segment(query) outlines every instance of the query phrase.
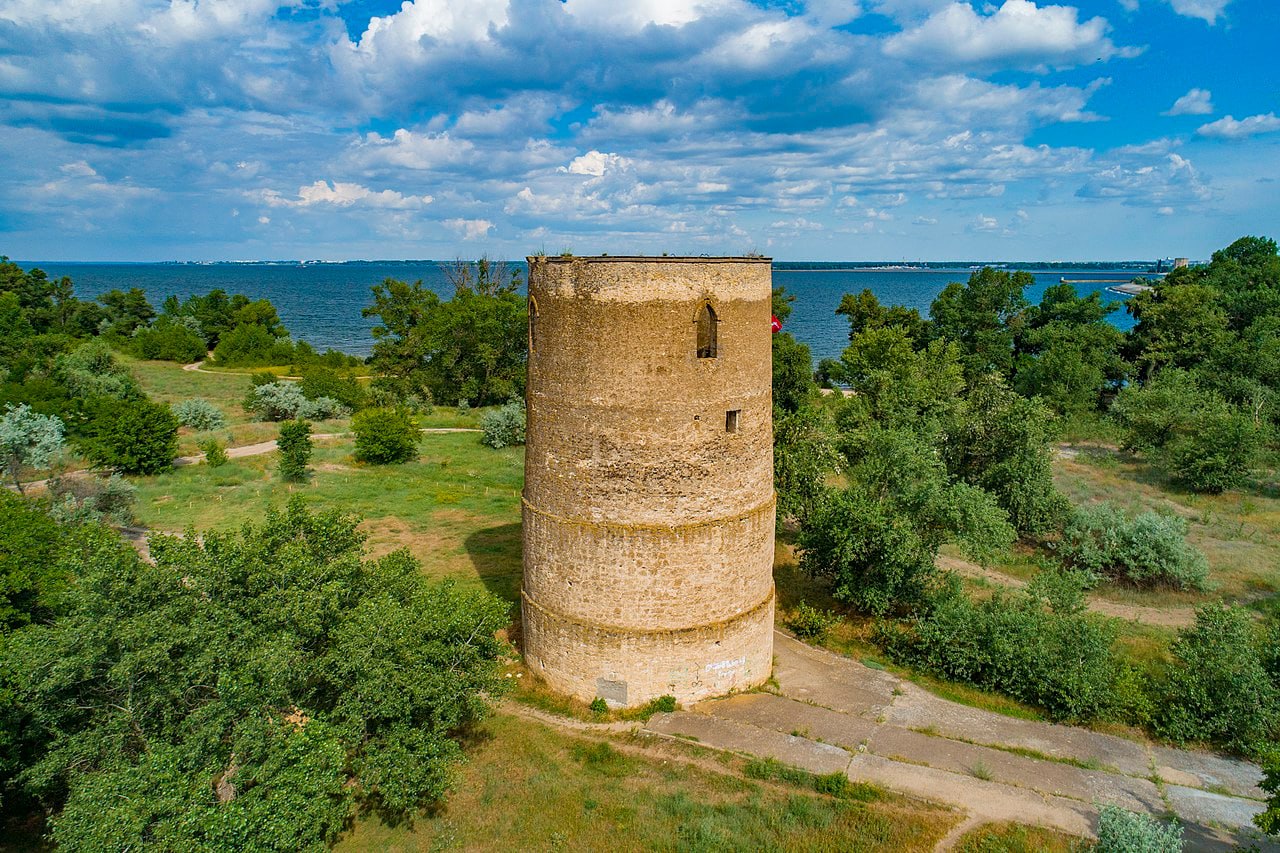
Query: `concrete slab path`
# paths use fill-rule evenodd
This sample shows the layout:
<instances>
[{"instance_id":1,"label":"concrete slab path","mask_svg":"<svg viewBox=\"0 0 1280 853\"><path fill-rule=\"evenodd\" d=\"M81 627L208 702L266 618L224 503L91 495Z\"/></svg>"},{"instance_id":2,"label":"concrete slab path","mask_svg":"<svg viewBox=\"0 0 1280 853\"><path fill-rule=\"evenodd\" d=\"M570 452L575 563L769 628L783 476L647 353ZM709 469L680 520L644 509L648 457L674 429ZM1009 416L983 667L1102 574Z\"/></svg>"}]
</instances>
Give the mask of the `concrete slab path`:
<instances>
[{"instance_id":1,"label":"concrete slab path","mask_svg":"<svg viewBox=\"0 0 1280 853\"><path fill-rule=\"evenodd\" d=\"M1136 812L1176 816L1183 824L1188 850L1231 850L1238 844L1256 844L1259 851L1280 851L1280 845L1261 837L1252 826L1252 817L1263 810L1260 769L1248 762L1212 754L1171 749L1073 727L1012 718L944 700L892 674L804 644L779 631L775 636L775 692L745 694L701 703L686 711L652 716L644 731L653 735L693 740L706 747L766 757L816 773L844 772L848 777L955 807L970 815L966 825L1006 821L1040 825L1083 836L1093 836L1099 807L1111 803ZM950 846L960 835L952 832L943 843Z\"/></svg>"}]
</instances>

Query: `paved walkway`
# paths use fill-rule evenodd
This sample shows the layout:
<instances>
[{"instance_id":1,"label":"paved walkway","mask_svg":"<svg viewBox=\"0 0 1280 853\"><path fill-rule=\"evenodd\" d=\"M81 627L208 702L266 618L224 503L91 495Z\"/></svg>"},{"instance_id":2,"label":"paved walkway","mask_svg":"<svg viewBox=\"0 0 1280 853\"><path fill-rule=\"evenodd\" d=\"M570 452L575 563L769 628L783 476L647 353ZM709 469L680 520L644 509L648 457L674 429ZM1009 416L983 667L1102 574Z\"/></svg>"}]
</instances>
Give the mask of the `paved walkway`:
<instances>
[{"instance_id":1,"label":"paved walkway","mask_svg":"<svg viewBox=\"0 0 1280 853\"><path fill-rule=\"evenodd\" d=\"M962 809L970 816L964 826L1003 821L1036 824L1083 836L1093 835L1099 804L1116 804L1132 811L1175 815L1184 823L1188 850L1228 850L1242 842L1258 842L1262 851L1280 851L1280 846L1261 839L1252 828L1252 816L1263 810L1260 769L1246 762L1205 753L1169 749L1078 728L1015 719L944 700L896 676L804 644L780 632L775 635L777 693L750 693L704 702L687 711L654 715L644 730L652 735L694 738L703 746L771 758L818 773L843 772L849 777ZM955 831L944 841L949 846L961 833Z\"/></svg>"}]
</instances>

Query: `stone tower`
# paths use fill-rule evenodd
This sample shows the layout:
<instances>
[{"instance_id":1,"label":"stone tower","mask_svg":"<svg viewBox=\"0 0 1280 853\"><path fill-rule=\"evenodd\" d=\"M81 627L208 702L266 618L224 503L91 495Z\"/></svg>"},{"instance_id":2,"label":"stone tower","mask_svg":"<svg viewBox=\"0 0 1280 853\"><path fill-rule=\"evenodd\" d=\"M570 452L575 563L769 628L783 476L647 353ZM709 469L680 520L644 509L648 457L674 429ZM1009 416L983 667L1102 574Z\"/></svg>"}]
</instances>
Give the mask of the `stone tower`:
<instances>
[{"instance_id":1,"label":"stone tower","mask_svg":"<svg viewBox=\"0 0 1280 853\"><path fill-rule=\"evenodd\" d=\"M747 258L529 257L528 421L523 512L524 578L521 592L525 659L553 688L586 701L602 696L613 707L637 706L668 693L683 703L759 685L771 675L775 504L772 482L771 365L771 267L769 259Z\"/></svg>"}]
</instances>

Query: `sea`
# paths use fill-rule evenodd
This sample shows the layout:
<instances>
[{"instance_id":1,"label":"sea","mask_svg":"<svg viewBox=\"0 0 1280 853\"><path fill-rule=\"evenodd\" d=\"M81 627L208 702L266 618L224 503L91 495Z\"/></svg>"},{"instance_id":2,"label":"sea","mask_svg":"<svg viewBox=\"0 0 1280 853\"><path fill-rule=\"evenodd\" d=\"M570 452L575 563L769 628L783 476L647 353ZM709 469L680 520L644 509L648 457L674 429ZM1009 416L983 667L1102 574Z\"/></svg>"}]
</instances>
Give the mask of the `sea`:
<instances>
[{"instance_id":1,"label":"sea","mask_svg":"<svg viewBox=\"0 0 1280 853\"><path fill-rule=\"evenodd\" d=\"M235 263L101 263L18 261L23 268L39 267L52 277L70 276L80 297L93 297L113 289L141 288L156 307L170 294L182 298L216 289L272 300L289 332L320 350L332 348L360 356L369 355L373 341L370 331L377 319L362 318L361 309L372 303L371 287L388 278L417 281L447 298L453 292L441 263L436 261L403 261ZM784 329L810 347L815 361L838 357L848 342L848 321L834 312L844 294L870 289L882 303L903 305L927 313L930 303L948 283L967 280L972 268L966 265L895 268L862 264L774 262L772 281L796 297ZM1092 281L1074 285L1080 294L1105 289L1109 283L1125 283L1144 271L1133 264L1107 269L1084 264L1076 269L1032 270L1035 280L1024 296L1037 303L1046 289L1064 278ZM1132 328L1133 318L1123 310L1124 295L1107 292L1103 296L1119 306L1108 319L1120 329ZM510 264L524 277L524 263Z\"/></svg>"}]
</instances>

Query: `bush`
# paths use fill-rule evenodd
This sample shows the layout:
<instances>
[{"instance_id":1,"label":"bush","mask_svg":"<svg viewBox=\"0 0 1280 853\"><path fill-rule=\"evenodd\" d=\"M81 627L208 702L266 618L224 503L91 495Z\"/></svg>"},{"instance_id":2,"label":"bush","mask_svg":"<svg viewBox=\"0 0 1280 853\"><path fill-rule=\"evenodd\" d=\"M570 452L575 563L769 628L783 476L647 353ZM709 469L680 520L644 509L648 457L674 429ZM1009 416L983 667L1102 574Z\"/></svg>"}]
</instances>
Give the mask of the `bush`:
<instances>
[{"instance_id":1,"label":"bush","mask_svg":"<svg viewBox=\"0 0 1280 853\"><path fill-rule=\"evenodd\" d=\"M1077 579L1051 572L1043 581L1033 583L1026 592L997 594L979 603L969 600L955 581L934 595L931 610L904 629L881 625L876 636L894 659L948 678L997 691L1043 708L1055 719L1084 721L1098 717L1111 705L1112 686L1118 671L1111 651L1116 631L1106 621L1083 612L1083 595Z\"/></svg>"},{"instance_id":2,"label":"bush","mask_svg":"<svg viewBox=\"0 0 1280 853\"><path fill-rule=\"evenodd\" d=\"M105 343L92 341L81 345L75 349L58 357L55 362L55 376L73 396L85 399L96 397L107 397L123 400L138 400L144 397L141 388L129 370L121 366Z\"/></svg>"},{"instance_id":3,"label":"bush","mask_svg":"<svg viewBox=\"0 0 1280 853\"><path fill-rule=\"evenodd\" d=\"M207 357L208 352L205 340L202 335L182 323L157 321L153 327L137 329L130 342L130 350L140 358L172 361L186 364L202 360Z\"/></svg>"},{"instance_id":4,"label":"bush","mask_svg":"<svg viewBox=\"0 0 1280 853\"><path fill-rule=\"evenodd\" d=\"M1280 731L1280 693L1266 669L1263 645L1246 611L1216 603L1198 609L1195 625L1182 631L1170 650L1176 660L1169 670L1162 712L1157 719L1157 733L1177 742L1194 741L1207 742L1248 755L1264 754Z\"/></svg>"},{"instance_id":5,"label":"bush","mask_svg":"<svg viewBox=\"0 0 1280 853\"><path fill-rule=\"evenodd\" d=\"M805 602L801 602L795 609L786 624L798 638L805 640L822 640L832 628L836 626L841 620L839 615L830 610L822 611Z\"/></svg>"},{"instance_id":6,"label":"bush","mask_svg":"<svg viewBox=\"0 0 1280 853\"><path fill-rule=\"evenodd\" d=\"M1075 509L1065 528L1057 551L1067 564L1098 577L1106 577L1142 586L1169 586L1181 589L1204 589L1209 570L1206 556L1186 543L1188 524L1184 519L1148 511L1131 518L1115 505L1104 503Z\"/></svg>"},{"instance_id":7,"label":"bush","mask_svg":"<svg viewBox=\"0 0 1280 853\"><path fill-rule=\"evenodd\" d=\"M211 439L198 445L199 449L205 454L205 464L212 468L220 467L228 462L228 456L224 446L217 439Z\"/></svg>"},{"instance_id":8,"label":"bush","mask_svg":"<svg viewBox=\"0 0 1280 853\"><path fill-rule=\"evenodd\" d=\"M601 697L597 697L592 700L589 706L590 711L597 714L602 714L608 712L608 707L606 701Z\"/></svg>"},{"instance_id":9,"label":"bush","mask_svg":"<svg viewBox=\"0 0 1280 853\"><path fill-rule=\"evenodd\" d=\"M352 421L352 428L355 434L355 457L361 461L377 464L403 463L416 458L418 445L421 440L421 433L408 412L401 408L371 408L358 412Z\"/></svg>"},{"instance_id":10,"label":"bush","mask_svg":"<svg viewBox=\"0 0 1280 853\"><path fill-rule=\"evenodd\" d=\"M676 711L677 707L677 703L675 697L671 695L664 695L652 700L649 704L651 709L656 713L672 713Z\"/></svg>"},{"instance_id":11,"label":"bush","mask_svg":"<svg viewBox=\"0 0 1280 853\"><path fill-rule=\"evenodd\" d=\"M326 367L315 366L304 368L301 373L302 377L299 386L302 393L309 400L316 401L327 399L335 401L340 405L353 412L358 411L368 405L369 399L368 393L358 380L352 377L345 377Z\"/></svg>"},{"instance_id":12,"label":"bush","mask_svg":"<svg viewBox=\"0 0 1280 853\"><path fill-rule=\"evenodd\" d=\"M260 366L293 364L296 357L295 347L287 337L278 337L265 327L256 323L244 323L223 334L214 350L214 361L220 365L231 366Z\"/></svg>"},{"instance_id":13,"label":"bush","mask_svg":"<svg viewBox=\"0 0 1280 853\"><path fill-rule=\"evenodd\" d=\"M525 441L526 413L524 404L520 401L511 401L497 409L484 412L481 417L482 443L496 449L511 446L523 445Z\"/></svg>"},{"instance_id":14,"label":"bush","mask_svg":"<svg viewBox=\"0 0 1280 853\"><path fill-rule=\"evenodd\" d=\"M123 400L103 399L94 406L88 437L81 444L87 456L99 464L132 474L156 474L170 467L177 452L178 420L168 407L148 400Z\"/></svg>"},{"instance_id":15,"label":"bush","mask_svg":"<svg viewBox=\"0 0 1280 853\"><path fill-rule=\"evenodd\" d=\"M1267 809L1254 818L1255 825L1265 833L1269 835L1280 836L1280 750L1274 750L1265 757L1263 764L1264 778L1258 785L1268 796Z\"/></svg>"},{"instance_id":16,"label":"bush","mask_svg":"<svg viewBox=\"0 0 1280 853\"><path fill-rule=\"evenodd\" d=\"M307 478L307 466L312 452L311 423L301 420L294 420L281 423L277 445L280 456L279 471L283 480L290 482L301 482Z\"/></svg>"},{"instance_id":17,"label":"bush","mask_svg":"<svg viewBox=\"0 0 1280 853\"><path fill-rule=\"evenodd\" d=\"M1141 815L1130 812L1113 805L1104 805L1099 814L1097 853L1182 853L1182 828L1176 821L1162 822L1148 815Z\"/></svg>"},{"instance_id":18,"label":"bush","mask_svg":"<svg viewBox=\"0 0 1280 853\"><path fill-rule=\"evenodd\" d=\"M1257 462L1263 443L1262 431L1248 414L1224 406L1203 410L1189 418L1186 428L1155 455L1156 462L1176 482L1194 491L1217 494L1238 486L1246 479Z\"/></svg>"},{"instance_id":19,"label":"bush","mask_svg":"<svg viewBox=\"0 0 1280 853\"><path fill-rule=\"evenodd\" d=\"M298 384L285 381L273 381L261 384L255 383L244 402L244 407L268 421L311 419L321 420L346 416L350 411L334 399L326 397L310 400L304 395Z\"/></svg>"},{"instance_id":20,"label":"bush","mask_svg":"<svg viewBox=\"0 0 1280 853\"><path fill-rule=\"evenodd\" d=\"M48 488L52 500L50 510L51 516L60 523L106 522L126 526L134 523L133 509L137 500L137 488L118 474L113 474L105 478L89 477L59 477L50 481Z\"/></svg>"},{"instance_id":21,"label":"bush","mask_svg":"<svg viewBox=\"0 0 1280 853\"><path fill-rule=\"evenodd\" d=\"M209 401L201 398L192 398L182 401L171 407L180 424L198 431L205 431L220 428L225 425L225 416L221 410Z\"/></svg>"}]
</instances>

